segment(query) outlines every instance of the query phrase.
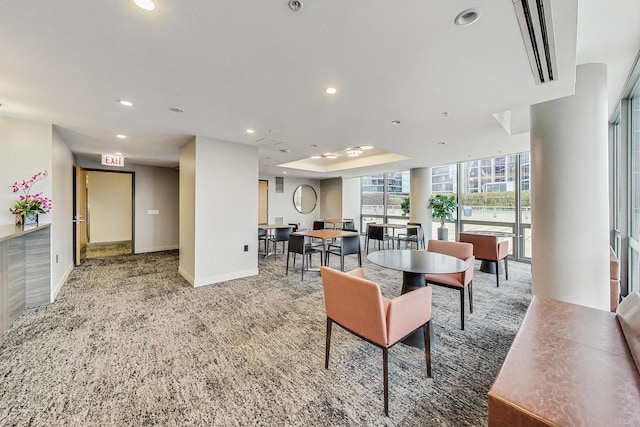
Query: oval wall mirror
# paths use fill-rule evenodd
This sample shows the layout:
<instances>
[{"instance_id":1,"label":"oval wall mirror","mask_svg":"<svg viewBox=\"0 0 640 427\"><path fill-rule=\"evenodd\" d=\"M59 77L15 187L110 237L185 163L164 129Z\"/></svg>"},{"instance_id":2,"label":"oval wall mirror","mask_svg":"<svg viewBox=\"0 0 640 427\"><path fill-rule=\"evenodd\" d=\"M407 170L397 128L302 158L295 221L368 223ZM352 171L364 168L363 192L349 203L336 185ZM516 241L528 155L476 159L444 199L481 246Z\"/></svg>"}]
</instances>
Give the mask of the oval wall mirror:
<instances>
[{"instance_id":1,"label":"oval wall mirror","mask_svg":"<svg viewBox=\"0 0 640 427\"><path fill-rule=\"evenodd\" d=\"M293 195L293 204L297 211L303 214L307 214L311 212L315 209L317 202L317 195L315 189L311 186L307 184L304 184L297 187Z\"/></svg>"}]
</instances>

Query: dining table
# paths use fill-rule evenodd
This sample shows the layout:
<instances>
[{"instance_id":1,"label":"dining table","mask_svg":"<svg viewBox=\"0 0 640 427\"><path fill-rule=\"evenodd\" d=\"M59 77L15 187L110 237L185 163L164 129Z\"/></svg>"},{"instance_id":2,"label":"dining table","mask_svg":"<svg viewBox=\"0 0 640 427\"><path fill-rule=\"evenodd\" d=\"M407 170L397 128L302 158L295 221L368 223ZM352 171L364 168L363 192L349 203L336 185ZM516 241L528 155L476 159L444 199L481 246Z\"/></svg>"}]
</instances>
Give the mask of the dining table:
<instances>
[{"instance_id":1,"label":"dining table","mask_svg":"<svg viewBox=\"0 0 640 427\"><path fill-rule=\"evenodd\" d=\"M370 253L367 257L369 261L379 266L396 270L403 272L403 278L401 295L426 286L425 274L449 274L462 272L467 270L470 266L464 261L452 256L423 250L403 249L395 249L393 250L383 250ZM420 348L424 348L424 335L417 331L412 334L403 340L405 344ZM430 328L433 328L433 319L430 323ZM431 334L432 340L434 335Z\"/></svg>"}]
</instances>

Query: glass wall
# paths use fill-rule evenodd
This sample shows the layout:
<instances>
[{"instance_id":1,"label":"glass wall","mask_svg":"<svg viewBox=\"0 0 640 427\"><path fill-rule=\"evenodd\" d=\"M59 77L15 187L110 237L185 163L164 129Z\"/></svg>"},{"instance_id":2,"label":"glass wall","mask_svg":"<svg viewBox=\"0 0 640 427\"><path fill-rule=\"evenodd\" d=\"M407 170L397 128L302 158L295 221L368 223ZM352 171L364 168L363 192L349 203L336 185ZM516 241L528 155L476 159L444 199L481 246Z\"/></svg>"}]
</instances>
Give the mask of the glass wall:
<instances>
[{"instance_id":1,"label":"glass wall","mask_svg":"<svg viewBox=\"0 0 640 427\"><path fill-rule=\"evenodd\" d=\"M402 203L410 195L410 175L408 170L361 177L361 230L366 231L367 227L366 223L396 223L405 224L408 220L408 215L403 215Z\"/></svg>"},{"instance_id":2,"label":"glass wall","mask_svg":"<svg viewBox=\"0 0 640 427\"><path fill-rule=\"evenodd\" d=\"M632 292L637 289L640 289L640 273L638 264L640 251L640 85L637 85L630 99L630 148L631 154L630 175L630 205L629 210L630 220L629 253L629 263L628 292Z\"/></svg>"}]
</instances>

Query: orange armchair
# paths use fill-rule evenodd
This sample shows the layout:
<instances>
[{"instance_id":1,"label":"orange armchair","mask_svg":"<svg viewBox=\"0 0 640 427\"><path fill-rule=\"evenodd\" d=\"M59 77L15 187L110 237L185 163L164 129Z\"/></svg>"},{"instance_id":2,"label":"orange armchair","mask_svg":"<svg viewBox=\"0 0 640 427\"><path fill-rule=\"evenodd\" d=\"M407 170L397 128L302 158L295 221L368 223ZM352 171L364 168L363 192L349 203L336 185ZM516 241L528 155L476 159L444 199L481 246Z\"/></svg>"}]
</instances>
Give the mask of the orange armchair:
<instances>
[{"instance_id":1,"label":"orange armchair","mask_svg":"<svg viewBox=\"0 0 640 427\"><path fill-rule=\"evenodd\" d=\"M475 258L473 254L474 246L468 243L453 242L436 240L428 240L427 251L453 256L460 259L469 264L469 268L465 272L450 274L425 274L425 282L437 285L460 290L461 330L464 330L464 324L465 316L464 303L465 297L464 292L466 287L468 289L470 313L473 313L472 284Z\"/></svg>"},{"instance_id":2,"label":"orange armchair","mask_svg":"<svg viewBox=\"0 0 640 427\"><path fill-rule=\"evenodd\" d=\"M424 329L427 376L431 377L430 327L432 288L427 287L407 293L393 299L384 298L377 284L364 278L363 269L359 268L346 273L326 267L321 267L321 271L327 319L325 359L325 369L328 369L332 324L334 323L383 350L384 410L388 417L388 368L387 353L389 348L420 328Z\"/></svg>"},{"instance_id":3,"label":"orange armchair","mask_svg":"<svg viewBox=\"0 0 640 427\"><path fill-rule=\"evenodd\" d=\"M507 240L498 241L498 237L493 235L470 233L460 233L459 237L459 241L473 244L473 252L476 259L483 261L487 261L495 263L496 277L496 286L499 287L499 261L504 259L505 280L508 280L508 265L507 261L508 257L509 241Z\"/></svg>"}]
</instances>

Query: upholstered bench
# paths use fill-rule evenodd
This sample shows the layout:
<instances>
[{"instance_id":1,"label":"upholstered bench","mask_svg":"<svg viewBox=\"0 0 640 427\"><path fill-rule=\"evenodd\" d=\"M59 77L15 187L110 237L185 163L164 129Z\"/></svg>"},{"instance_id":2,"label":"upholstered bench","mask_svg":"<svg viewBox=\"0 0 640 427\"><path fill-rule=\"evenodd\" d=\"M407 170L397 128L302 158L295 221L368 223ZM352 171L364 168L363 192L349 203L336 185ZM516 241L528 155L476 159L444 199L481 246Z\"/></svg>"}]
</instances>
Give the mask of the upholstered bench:
<instances>
[{"instance_id":1,"label":"upholstered bench","mask_svg":"<svg viewBox=\"0 0 640 427\"><path fill-rule=\"evenodd\" d=\"M536 296L533 299L501 369L488 394L488 426L640 426L640 293L636 291L625 299L619 306L616 314L609 312Z\"/></svg>"}]
</instances>

